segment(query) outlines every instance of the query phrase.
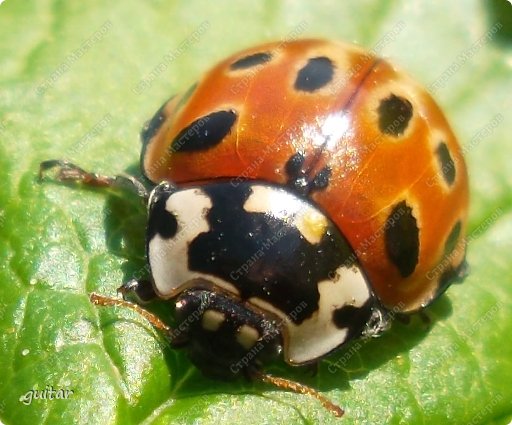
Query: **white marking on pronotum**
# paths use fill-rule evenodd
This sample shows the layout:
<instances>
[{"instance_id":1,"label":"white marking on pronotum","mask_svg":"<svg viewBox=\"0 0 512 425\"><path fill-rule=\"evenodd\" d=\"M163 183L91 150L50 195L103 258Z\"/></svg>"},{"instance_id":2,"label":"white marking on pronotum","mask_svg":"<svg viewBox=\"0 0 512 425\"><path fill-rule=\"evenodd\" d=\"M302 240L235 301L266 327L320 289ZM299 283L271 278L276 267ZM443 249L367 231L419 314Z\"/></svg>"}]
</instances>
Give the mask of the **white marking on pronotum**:
<instances>
[{"instance_id":1,"label":"white marking on pronotum","mask_svg":"<svg viewBox=\"0 0 512 425\"><path fill-rule=\"evenodd\" d=\"M319 282L318 287L320 295L319 310L299 325L289 323L289 342L286 354L289 362L298 364L318 358L328 353L345 342L349 331L348 328L338 328L333 321L333 312L337 309L347 305L361 308L371 295L364 276L358 268L339 267L336 272L335 280L326 280Z\"/></svg>"},{"instance_id":2,"label":"white marking on pronotum","mask_svg":"<svg viewBox=\"0 0 512 425\"><path fill-rule=\"evenodd\" d=\"M327 218L319 211L301 199L283 189L270 186L258 185L253 185L251 194L246 201L243 207L245 211L252 213L262 213L270 215L286 222L296 227L305 239L312 244L316 244L320 242L327 229L328 223Z\"/></svg>"},{"instance_id":3,"label":"white marking on pronotum","mask_svg":"<svg viewBox=\"0 0 512 425\"><path fill-rule=\"evenodd\" d=\"M349 328L338 328L333 321L333 312L337 309L347 305L362 307L371 296L366 280L360 269L355 267L348 268L341 266L337 269L333 279L325 280L318 283L320 298L318 303L319 309L309 318L297 325L287 318L284 313L267 302L258 298L252 298L248 300L255 305L278 316L283 319L284 351L285 360L289 363L297 365L315 360L327 354L341 345L346 341Z\"/></svg>"},{"instance_id":4,"label":"white marking on pronotum","mask_svg":"<svg viewBox=\"0 0 512 425\"><path fill-rule=\"evenodd\" d=\"M148 256L156 291L160 297L167 299L175 296L191 283L196 280L209 281L237 295L238 291L235 286L217 277L193 271L188 268L188 246L199 234L209 231L210 227L206 216L213 205L211 199L200 188L192 188L171 193L166 202L166 210L174 215L177 221L177 231L174 237L167 239L163 238L157 233L149 243L148 250Z\"/></svg>"}]
</instances>

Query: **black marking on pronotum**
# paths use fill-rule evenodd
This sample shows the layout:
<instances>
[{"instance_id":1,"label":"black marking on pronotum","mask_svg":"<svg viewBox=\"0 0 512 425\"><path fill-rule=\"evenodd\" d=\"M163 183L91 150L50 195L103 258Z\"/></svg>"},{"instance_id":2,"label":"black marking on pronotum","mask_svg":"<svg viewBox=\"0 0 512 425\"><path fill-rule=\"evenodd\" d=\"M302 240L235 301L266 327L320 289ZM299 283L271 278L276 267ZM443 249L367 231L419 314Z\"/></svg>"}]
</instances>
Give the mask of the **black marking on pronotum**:
<instances>
[{"instance_id":1,"label":"black marking on pronotum","mask_svg":"<svg viewBox=\"0 0 512 425\"><path fill-rule=\"evenodd\" d=\"M353 252L348 243L332 223L318 244L312 244L306 240L299 230L284 218L277 218L267 213L247 212L243 207L252 192L253 183L245 182L235 187L228 184L211 184L202 188L210 198L213 204L207 216L210 231L201 233L190 243L188 259L190 270L218 277L235 285L238 289L243 300L256 297L269 303L291 317L298 324L309 317L320 308L318 283L329 279L341 265L349 267L356 261ZM299 314L295 308L302 303L306 304Z\"/></svg>"},{"instance_id":2,"label":"black marking on pronotum","mask_svg":"<svg viewBox=\"0 0 512 425\"><path fill-rule=\"evenodd\" d=\"M162 186L157 186L153 194L153 200L150 206L149 218L147 228L147 244L153 239L156 234L159 234L162 238L167 239L174 237L176 235L178 224L175 216L166 210L166 202L173 190L171 187L167 188Z\"/></svg>"},{"instance_id":3,"label":"black marking on pronotum","mask_svg":"<svg viewBox=\"0 0 512 425\"><path fill-rule=\"evenodd\" d=\"M249 55L239 59L231 64L229 69L234 70L245 69L249 68L269 62L272 58L272 54L268 52L260 52L262 53L257 53Z\"/></svg>"},{"instance_id":4,"label":"black marking on pronotum","mask_svg":"<svg viewBox=\"0 0 512 425\"><path fill-rule=\"evenodd\" d=\"M318 57L309 59L308 63L299 71L294 84L295 89L301 91L312 92L321 88L328 84L332 80L334 73L334 65L330 59L326 57Z\"/></svg>"},{"instance_id":5,"label":"black marking on pronotum","mask_svg":"<svg viewBox=\"0 0 512 425\"><path fill-rule=\"evenodd\" d=\"M391 262L396 266L402 277L406 277L413 273L418 262L419 256L419 231L416 220L412 212L412 208L408 206L405 199L394 206L387 219L385 225L385 245L387 254Z\"/></svg>"},{"instance_id":6,"label":"black marking on pronotum","mask_svg":"<svg viewBox=\"0 0 512 425\"><path fill-rule=\"evenodd\" d=\"M443 176L445 180L448 185L452 185L455 179L456 173L455 165L448 148L445 142L441 142L437 148L436 153Z\"/></svg>"},{"instance_id":7,"label":"black marking on pronotum","mask_svg":"<svg viewBox=\"0 0 512 425\"><path fill-rule=\"evenodd\" d=\"M445 243L444 255L446 256L451 254L455 248L459 239L460 234L461 230L461 221L459 220L453 227Z\"/></svg>"},{"instance_id":8,"label":"black marking on pronotum","mask_svg":"<svg viewBox=\"0 0 512 425\"><path fill-rule=\"evenodd\" d=\"M371 297L360 307L349 305L345 305L334 310L332 316L333 322L338 329L348 328L348 333L346 340L359 336L361 334L371 315L374 302Z\"/></svg>"},{"instance_id":9,"label":"black marking on pronotum","mask_svg":"<svg viewBox=\"0 0 512 425\"><path fill-rule=\"evenodd\" d=\"M410 101L394 94L391 94L388 98L382 99L378 108L379 124L379 129L386 134L397 137L401 136L407 128L413 113L413 107Z\"/></svg>"},{"instance_id":10,"label":"black marking on pronotum","mask_svg":"<svg viewBox=\"0 0 512 425\"><path fill-rule=\"evenodd\" d=\"M225 110L211 113L194 121L182 130L179 133L174 139L170 147L171 152L186 152L204 150L211 148L219 144L230 131L237 118L237 113L233 110Z\"/></svg>"}]
</instances>

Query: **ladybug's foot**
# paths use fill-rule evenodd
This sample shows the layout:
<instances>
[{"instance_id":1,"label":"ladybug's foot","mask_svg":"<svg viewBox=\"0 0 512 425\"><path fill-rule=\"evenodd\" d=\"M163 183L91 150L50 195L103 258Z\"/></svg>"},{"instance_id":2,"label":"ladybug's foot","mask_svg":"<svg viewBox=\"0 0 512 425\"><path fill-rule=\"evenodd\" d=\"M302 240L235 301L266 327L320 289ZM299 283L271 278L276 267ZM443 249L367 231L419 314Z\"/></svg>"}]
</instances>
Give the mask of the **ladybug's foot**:
<instances>
[{"instance_id":1,"label":"ladybug's foot","mask_svg":"<svg viewBox=\"0 0 512 425\"><path fill-rule=\"evenodd\" d=\"M134 177L128 175L106 176L95 173L88 172L76 165L65 160L48 160L40 163L39 176L39 181L43 180L45 173L49 170L55 170L54 178L59 181L66 182L75 182L84 184L88 186L112 188L127 190L134 192L140 197L144 198L147 202L148 196L148 192L142 183Z\"/></svg>"},{"instance_id":2,"label":"ladybug's foot","mask_svg":"<svg viewBox=\"0 0 512 425\"><path fill-rule=\"evenodd\" d=\"M283 378L263 373L255 369L250 371L252 377L263 382L272 384L277 387L293 391L297 393L310 395L320 401L323 407L330 411L335 417L342 417L345 411L339 406L335 404L323 395L314 389L310 387L300 383Z\"/></svg>"},{"instance_id":3,"label":"ladybug's foot","mask_svg":"<svg viewBox=\"0 0 512 425\"><path fill-rule=\"evenodd\" d=\"M138 304L145 304L157 298L157 294L156 294L150 281L148 280L142 280L132 279L126 282L117 289L118 293L122 294L123 298L126 300L134 302Z\"/></svg>"}]
</instances>

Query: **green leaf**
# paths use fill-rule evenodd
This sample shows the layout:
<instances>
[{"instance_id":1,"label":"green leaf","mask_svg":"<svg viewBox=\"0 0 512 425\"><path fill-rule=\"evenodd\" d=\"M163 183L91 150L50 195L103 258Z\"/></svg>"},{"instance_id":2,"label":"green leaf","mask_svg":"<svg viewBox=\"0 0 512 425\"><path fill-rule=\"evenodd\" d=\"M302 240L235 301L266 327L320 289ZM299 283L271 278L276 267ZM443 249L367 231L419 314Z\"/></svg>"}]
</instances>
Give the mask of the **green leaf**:
<instances>
[{"instance_id":1,"label":"green leaf","mask_svg":"<svg viewBox=\"0 0 512 425\"><path fill-rule=\"evenodd\" d=\"M239 49L265 40L315 36L354 41L391 59L426 85L444 108L466 150L472 196L468 259L472 272L463 284L454 286L428 310L431 327L416 318L408 325L397 322L382 338L355 342L321 362L317 375L276 364L269 370L315 387L346 409L344 423L397 423L507 424L512 418L512 262L512 174L511 159L512 109L512 8L507 1L424 2L399 0L260 2L195 1L181 2L148 1L103 2L25 1L6 0L0 7L0 70L0 418L6 425L42 423L64 424L271 423L339 423L315 399L249 382L224 383L203 378L182 352L172 350L150 325L132 312L116 308L95 308L87 299L91 291L113 296L120 283L144 272L144 210L135 199L120 198L104 192L36 182L38 162L50 158L67 158L88 169L111 175L137 166L139 151L138 130L167 97L187 87L214 62ZM28 401L32 390L48 388L73 390L67 399ZM169 318L163 305L154 307Z\"/></svg>"}]
</instances>

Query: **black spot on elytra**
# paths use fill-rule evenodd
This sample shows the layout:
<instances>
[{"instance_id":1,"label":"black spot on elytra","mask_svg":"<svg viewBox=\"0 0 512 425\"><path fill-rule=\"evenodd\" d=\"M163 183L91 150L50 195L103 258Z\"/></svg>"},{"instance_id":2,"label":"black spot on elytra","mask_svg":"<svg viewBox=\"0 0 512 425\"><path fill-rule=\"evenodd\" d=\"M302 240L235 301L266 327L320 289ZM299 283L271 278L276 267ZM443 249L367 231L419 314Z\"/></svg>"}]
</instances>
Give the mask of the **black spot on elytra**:
<instances>
[{"instance_id":1,"label":"black spot on elytra","mask_svg":"<svg viewBox=\"0 0 512 425\"><path fill-rule=\"evenodd\" d=\"M165 119L164 108L173 98L173 97L164 102L151 119L146 122L143 127L140 134L141 141L143 145L143 151L145 150L149 142L159 130L162 124Z\"/></svg>"},{"instance_id":2,"label":"black spot on elytra","mask_svg":"<svg viewBox=\"0 0 512 425\"><path fill-rule=\"evenodd\" d=\"M441 142L436 150L436 153L443 176L445 180L448 185L452 185L455 179L456 173L455 164L452 158L449 150L445 142Z\"/></svg>"},{"instance_id":3,"label":"black spot on elytra","mask_svg":"<svg viewBox=\"0 0 512 425\"><path fill-rule=\"evenodd\" d=\"M260 52L262 53L257 53L249 55L239 59L231 64L229 69L234 70L245 69L249 68L269 62L272 58L272 54L268 52Z\"/></svg>"},{"instance_id":4,"label":"black spot on elytra","mask_svg":"<svg viewBox=\"0 0 512 425\"><path fill-rule=\"evenodd\" d=\"M390 260L398 269L402 277L406 277L413 273L418 262L419 254L419 230L415 218L412 213L412 208L407 205L406 201L402 201L394 206L385 223L385 245L387 254Z\"/></svg>"},{"instance_id":5,"label":"black spot on elytra","mask_svg":"<svg viewBox=\"0 0 512 425\"><path fill-rule=\"evenodd\" d=\"M297 152L291 156L287 161L285 165L285 169L286 173L290 179L295 177L301 173L302 166L305 160L305 154L302 152Z\"/></svg>"},{"instance_id":6,"label":"black spot on elytra","mask_svg":"<svg viewBox=\"0 0 512 425\"><path fill-rule=\"evenodd\" d=\"M440 296L447 290L450 285L457 283L461 283L465 279L468 274L469 267L465 257L462 262L456 267L450 267L445 270L441 275L439 279L439 285L435 295L431 302L438 298Z\"/></svg>"},{"instance_id":7,"label":"black spot on elytra","mask_svg":"<svg viewBox=\"0 0 512 425\"><path fill-rule=\"evenodd\" d=\"M150 206L150 208L147 229L147 242L151 241L156 234L159 234L162 238L167 239L174 237L176 235L178 223L175 216L166 210L166 202L173 190L173 189L157 186L153 195L153 200Z\"/></svg>"},{"instance_id":8,"label":"black spot on elytra","mask_svg":"<svg viewBox=\"0 0 512 425\"><path fill-rule=\"evenodd\" d=\"M306 173L303 167L305 160L305 154L299 151L292 155L287 161L285 165L285 171L287 175L288 179L288 186L297 193L302 196L306 195L309 191L309 184Z\"/></svg>"},{"instance_id":9,"label":"black spot on elytra","mask_svg":"<svg viewBox=\"0 0 512 425\"><path fill-rule=\"evenodd\" d=\"M312 189L310 190L320 190L325 188L328 186L330 177L332 173L332 171L330 167L326 166L326 167L322 168L314 178L311 184Z\"/></svg>"},{"instance_id":10,"label":"black spot on elytra","mask_svg":"<svg viewBox=\"0 0 512 425\"><path fill-rule=\"evenodd\" d=\"M310 180L307 170L302 169L305 161L305 154L302 152L295 152L287 161L284 168L288 178L288 186L294 190L298 194L302 196L307 196L310 192L323 189L328 186L332 171L330 167L326 166L323 168Z\"/></svg>"},{"instance_id":11,"label":"black spot on elytra","mask_svg":"<svg viewBox=\"0 0 512 425\"><path fill-rule=\"evenodd\" d=\"M315 58L309 59L308 63L300 70L296 78L294 86L296 90L312 92L321 88L328 84L332 80L334 73L334 66L331 60L326 57L317 57Z\"/></svg>"},{"instance_id":12,"label":"black spot on elytra","mask_svg":"<svg viewBox=\"0 0 512 425\"><path fill-rule=\"evenodd\" d=\"M179 133L174 139L170 147L171 152L189 152L209 149L219 144L230 131L237 118L237 113L233 110L226 110L211 113L194 121L182 130Z\"/></svg>"},{"instance_id":13,"label":"black spot on elytra","mask_svg":"<svg viewBox=\"0 0 512 425\"><path fill-rule=\"evenodd\" d=\"M348 330L347 340L360 335L366 324L371 316L373 301L370 299L359 307L348 305L335 309L332 316L333 323L340 329L347 328Z\"/></svg>"},{"instance_id":14,"label":"black spot on elytra","mask_svg":"<svg viewBox=\"0 0 512 425\"><path fill-rule=\"evenodd\" d=\"M453 227L445 243L444 256L448 255L452 253L456 246L459 239L460 234L461 230L461 224L460 219Z\"/></svg>"},{"instance_id":15,"label":"black spot on elytra","mask_svg":"<svg viewBox=\"0 0 512 425\"><path fill-rule=\"evenodd\" d=\"M156 112L152 118L145 123L141 131L140 136L142 144L140 159L140 169L144 171L144 159L150 142L159 130L166 118L164 111L166 105L172 100L174 96L173 96L162 104L160 108Z\"/></svg>"},{"instance_id":16,"label":"black spot on elytra","mask_svg":"<svg viewBox=\"0 0 512 425\"><path fill-rule=\"evenodd\" d=\"M382 100L378 108L379 123L379 127L382 132L389 135L397 137L401 136L407 128L413 113L413 107L410 101L394 94L391 94L390 96Z\"/></svg>"},{"instance_id":17,"label":"black spot on elytra","mask_svg":"<svg viewBox=\"0 0 512 425\"><path fill-rule=\"evenodd\" d=\"M192 85L189 88L183 95L176 106L176 110L182 107L190 98L195 91L198 85L198 83L197 82Z\"/></svg>"}]
</instances>

